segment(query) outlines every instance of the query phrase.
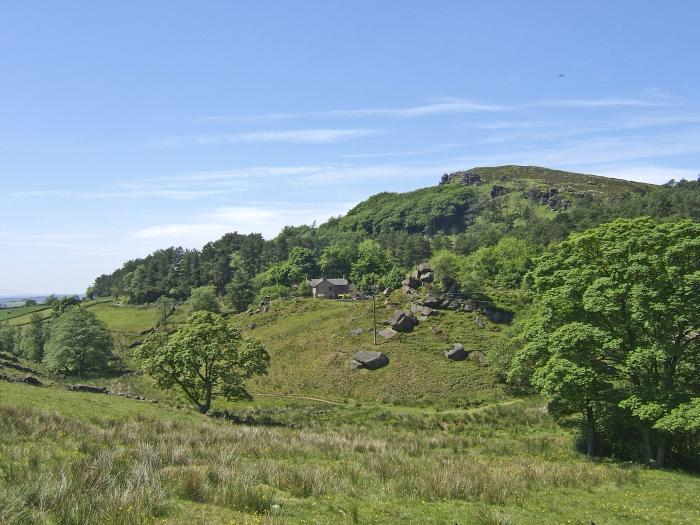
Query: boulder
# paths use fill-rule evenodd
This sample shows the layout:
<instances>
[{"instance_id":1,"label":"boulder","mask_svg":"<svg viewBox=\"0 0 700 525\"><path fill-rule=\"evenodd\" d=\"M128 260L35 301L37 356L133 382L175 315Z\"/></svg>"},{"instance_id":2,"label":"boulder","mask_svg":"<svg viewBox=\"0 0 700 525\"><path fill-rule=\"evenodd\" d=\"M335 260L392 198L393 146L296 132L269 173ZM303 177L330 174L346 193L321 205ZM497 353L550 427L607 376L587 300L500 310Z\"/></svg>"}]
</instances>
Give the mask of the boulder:
<instances>
[{"instance_id":1,"label":"boulder","mask_svg":"<svg viewBox=\"0 0 700 525\"><path fill-rule=\"evenodd\" d=\"M387 356L381 352L371 351L360 351L355 354L350 364L351 368L365 368L371 370L381 368L389 364L389 360Z\"/></svg>"},{"instance_id":2,"label":"boulder","mask_svg":"<svg viewBox=\"0 0 700 525\"><path fill-rule=\"evenodd\" d=\"M355 328L357 329L350 330L348 334L348 335L353 336L357 336L361 335L364 331L364 329L362 328Z\"/></svg>"},{"instance_id":3,"label":"boulder","mask_svg":"<svg viewBox=\"0 0 700 525\"><path fill-rule=\"evenodd\" d=\"M419 322L423 322L428 320L430 318L424 315L418 314L416 317Z\"/></svg>"},{"instance_id":4,"label":"boulder","mask_svg":"<svg viewBox=\"0 0 700 525\"><path fill-rule=\"evenodd\" d=\"M388 296L391 292L391 290L388 286L387 289L386 287L382 293L384 296Z\"/></svg>"},{"instance_id":5,"label":"boulder","mask_svg":"<svg viewBox=\"0 0 700 525\"><path fill-rule=\"evenodd\" d=\"M433 283L434 281L434 273L432 272L427 272L427 273L421 275L421 281L424 283Z\"/></svg>"},{"instance_id":6,"label":"boulder","mask_svg":"<svg viewBox=\"0 0 700 525\"><path fill-rule=\"evenodd\" d=\"M380 330L377 332L380 336L386 339L388 339L393 337L399 333L391 328L387 327Z\"/></svg>"},{"instance_id":7,"label":"boulder","mask_svg":"<svg viewBox=\"0 0 700 525\"><path fill-rule=\"evenodd\" d=\"M252 330L256 328L256 323L251 323L247 325L247 329Z\"/></svg>"},{"instance_id":8,"label":"boulder","mask_svg":"<svg viewBox=\"0 0 700 525\"><path fill-rule=\"evenodd\" d=\"M74 385L69 385L68 389L74 391L86 392L95 393L108 393L106 387L97 386L93 385L77 384L72 384Z\"/></svg>"},{"instance_id":9,"label":"boulder","mask_svg":"<svg viewBox=\"0 0 700 525\"><path fill-rule=\"evenodd\" d=\"M470 299L469 299L467 300L466 300L463 307L464 311L470 312L475 311L479 308L477 304L474 300Z\"/></svg>"},{"instance_id":10,"label":"boulder","mask_svg":"<svg viewBox=\"0 0 700 525\"><path fill-rule=\"evenodd\" d=\"M420 263L416 268L418 273L420 274L426 272L432 271L429 264L430 263Z\"/></svg>"},{"instance_id":11,"label":"boulder","mask_svg":"<svg viewBox=\"0 0 700 525\"><path fill-rule=\"evenodd\" d=\"M419 302L424 306L427 306L432 308L436 308L441 306L441 300L437 297L430 295L429 295Z\"/></svg>"},{"instance_id":12,"label":"boulder","mask_svg":"<svg viewBox=\"0 0 700 525\"><path fill-rule=\"evenodd\" d=\"M412 331L417 321L414 314L411 312L405 312L398 310L396 310L390 321L391 328L399 332L408 332Z\"/></svg>"},{"instance_id":13,"label":"boulder","mask_svg":"<svg viewBox=\"0 0 700 525\"><path fill-rule=\"evenodd\" d=\"M404 286L408 286L410 288L415 289L419 288L422 284L420 280L415 277L411 275L404 279L401 284Z\"/></svg>"},{"instance_id":14,"label":"boulder","mask_svg":"<svg viewBox=\"0 0 700 525\"><path fill-rule=\"evenodd\" d=\"M476 350L474 350L469 352L469 358L473 361L480 366L486 366L487 362L486 363L486 358L483 352Z\"/></svg>"},{"instance_id":15,"label":"boulder","mask_svg":"<svg viewBox=\"0 0 700 525\"><path fill-rule=\"evenodd\" d=\"M499 323L510 323L512 320L513 314L507 311L487 309L484 309L483 312L492 322Z\"/></svg>"},{"instance_id":16,"label":"boulder","mask_svg":"<svg viewBox=\"0 0 700 525\"><path fill-rule=\"evenodd\" d=\"M476 316L475 321L475 322L480 328L484 328L485 326L485 324L483 320L480 316Z\"/></svg>"},{"instance_id":17,"label":"boulder","mask_svg":"<svg viewBox=\"0 0 700 525\"><path fill-rule=\"evenodd\" d=\"M421 306L419 310L415 313L428 317L426 316L434 316L439 315L438 311L428 306Z\"/></svg>"},{"instance_id":18,"label":"boulder","mask_svg":"<svg viewBox=\"0 0 700 525\"><path fill-rule=\"evenodd\" d=\"M403 292L408 295L412 295L416 293L416 290L407 285L403 285L402 288Z\"/></svg>"},{"instance_id":19,"label":"boulder","mask_svg":"<svg viewBox=\"0 0 700 525\"><path fill-rule=\"evenodd\" d=\"M452 349L445 352L445 356L449 359L455 361L459 361L463 360L467 358L468 354L464 347L461 343L456 343Z\"/></svg>"}]
</instances>

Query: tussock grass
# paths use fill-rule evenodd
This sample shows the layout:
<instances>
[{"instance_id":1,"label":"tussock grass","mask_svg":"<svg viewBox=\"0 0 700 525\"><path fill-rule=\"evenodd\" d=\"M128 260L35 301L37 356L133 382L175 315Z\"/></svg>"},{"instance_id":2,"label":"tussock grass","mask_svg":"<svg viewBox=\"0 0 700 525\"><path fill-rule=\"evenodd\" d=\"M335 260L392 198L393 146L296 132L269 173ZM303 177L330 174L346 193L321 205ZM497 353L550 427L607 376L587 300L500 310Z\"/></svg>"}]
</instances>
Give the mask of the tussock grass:
<instances>
[{"instance_id":1,"label":"tussock grass","mask_svg":"<svg viewBox=\"0 0 700 525\"><path fill-rule=\"evenodd\" d=\"M40 410L0 406L0 523L140 523L171 514L177 501L205 505L253 516L270 515L274 504L350 496L351 505L345 505L344 520L355 523L364 522L362 502L373 493L394 501L432 502L459 501L473 503L479 523L511 523L509 516L490 509L490 505L522 505L534 494L558 489L591 490L598 487L639 485L643 475L640 469L584 461L561 445L567 440L499 431L476 420L490 421L493 414L502 414L501 427L511 418L511 425L540 418L541 427L547 428L545 417L521 404L480 410L478 414L454 416L448 423L455 431L445 431L446 418L424 417L424 430L414 430L412 419L384 419L383 424L332 426L317 425L309 428L247 426L201 418L195 420L159 419L138 415L126 418L99 418L83 421Z\"/></svg>"}]
</instances>

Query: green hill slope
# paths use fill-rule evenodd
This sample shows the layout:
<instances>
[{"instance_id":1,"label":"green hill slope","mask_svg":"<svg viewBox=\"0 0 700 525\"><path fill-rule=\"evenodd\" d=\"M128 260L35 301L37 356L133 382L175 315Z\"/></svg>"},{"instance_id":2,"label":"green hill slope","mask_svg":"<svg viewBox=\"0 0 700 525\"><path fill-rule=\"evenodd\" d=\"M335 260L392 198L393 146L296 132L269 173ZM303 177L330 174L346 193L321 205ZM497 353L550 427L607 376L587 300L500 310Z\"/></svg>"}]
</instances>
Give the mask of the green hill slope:
<instances>
[{"instance_id":1,"label":"green hill slope","mask_svg":"<svg viewBox=\"0 0 700 525\"><path fill-rule=\"evenodd\" d=\"M308 299L273 302L269 311L252 315L242 314L233 318L236 325L245 326L252 322L257 325L249 334L263 341L272 357L270 375L256 380L252 385L254 391L302 395L314 395L339 400L348 399L412 404L427 402L447 406L465 406L502 398L504 394L495 384L491 370L468 360L457 362L448 360L444 355L445 350L460 342L468 349L481 350L488 356L491 349L502 341L502 326L487 322L484 329L476 326L474 313L444 312L423 322L412 333L401 333L388 340L378 337L378 346L372 343L372 302L344 302ZM390 365L378 370L351 370L349 363L354 353L361 350L377 350L388 355ZM394 310L378 303L377 320L389 318ZM361 335L350 335L350 331L359 328L365 329Z\"/></svg>"}]
</instances>

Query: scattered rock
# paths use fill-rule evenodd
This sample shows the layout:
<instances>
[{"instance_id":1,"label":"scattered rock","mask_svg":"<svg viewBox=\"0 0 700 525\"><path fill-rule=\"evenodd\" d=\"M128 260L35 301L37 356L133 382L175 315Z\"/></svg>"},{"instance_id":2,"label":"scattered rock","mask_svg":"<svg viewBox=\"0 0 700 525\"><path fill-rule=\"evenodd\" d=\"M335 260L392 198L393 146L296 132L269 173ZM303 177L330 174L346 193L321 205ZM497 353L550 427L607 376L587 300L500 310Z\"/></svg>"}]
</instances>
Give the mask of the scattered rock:
<instances>
[{"instance_id":1,"label":"scattered rock","mask_svg":"<svg viewBox=\"0 0 700 525\"><path fill-rule=\"evenodd\" d=\"M483 312L492 322L499 323L511 323L513 315L511 312L499 310L488 309L484 308Z\"/></svg>"},{"instance_id":2,"label":"scattered rock","mask_svg":"<svg viewBox=\"0 0 700 525\"><path fill-rule=\"evenodd\" d=\"M403 280L401 284L405 287L409 287L410 288L415 289L419 288L422 284L422 282L413 276L408 276L407 278Z\"/></svg>"},{"instance_id":3,"label":"scattered rock","mask_svg":"<svg viewBox=\"0 0 700 525\"><path fill-rule=\"evenodd\" d=\"M387 356L381 352L371 351L360 351L355 354L350 364L352 368L365 368L371 370L381 368L389 364L389 360Z\"/></svg>"},{"instance_id":4,"label":"scattered rock","mask_svg":"<svg viewBox=\"0 0 700 525\"><path fill-rule=\"evenodd\" d=\"M247 329L252 330L256 328L256 323L251 323L247 325Z\"/></svg>"},{"instance_id":5,"label":"scattered rock","mask_svg":"<svg viewBox=\"0 0 700 525\"><path fill-rule=\"evenodd\" d=\"M396 310L390 321L391 328L399 332L408 332L412 331L414 327L417 323L417 320L412 312L405 312L398 310Z\"/></svg>"},{"instance_id":6,"label":"scattered rock","mask_svg":"<svg viewBox=\"0 0 700 525\"><path fill-rule=\"evenodd\" d=\"M376 333L386 339L388 339L393 337L399 333L391 328L387 327L380 330Z\"/></svg>"},{"instance_id":7,"label":"scattered rock","mask_svg":"<svg viewBox=\"0 0 700 525\"><path fill-rule=\"evenodd\" d=\"M350 330L348 334L351 336L357 336L361 335L364 331L364 329L362 328L355 328L357 329Z\"/></svg>"},{"instance_id":8,"label":"scattered rock","mask_svg":"<svg viewBox=\"0 0 700 525\"><path fill-rule=\"evenodd\" d=\"M72 384L74 385L69 385L68 389L74 391L86 392L93 393L108 393L106 387L92 385L80 384Z\"/></svg>"},{"instance_id":9,"label":"scattered rock","mask_svg":"<svg viewBox=\"0 0 700 525\"><path fill-rule=\"evenodd\" d=\"M388 296L389 295L391 291L390 288L387 287L382 293L384 296Z\"/></svg>"},{"instance_id":10,"label":"scattered rock","mask_svg":"<svg viewBox=\"0 0 700 525\"><path fill-rule=\"evenodd\" d=\"M437 297L432 295L429 295L417 303L425 306L435 308L439 307L441 305L441 301L442 300Z\"/></svg>"},{"instance_id":11,"label":"scattered rock","mask_svg":"<svg viewBox=\"0 0 700 525\"><path fill-rule=\"evenodd\" d=\"M476 316L475 321L476 324L481 328L485 328L485 324L483 320L480 316Z\"/></svg>"},{"instance_id":12,"label":"scattered rock","mask_svg":"<svg viewBox=\"0 0 700 525\"><path fill-rule=\"evenodd\" d=\"M469 312L476 311L478 308L478 306L474 300L470 299L469 299L465 302L463 307L464 311Z\"/></svg>"},{"instance_id":13,"label":"scattered rock","mask_svg":"<svg viewBox=\"0 0 700 525\"><path fill-rule=\"evenodd\" d=\"M23 378L20 381L27 384L35 386L43 386L43 384L40 380L35 377L31 375L28 375Z\"/></svg>"},{"instance_id":14,"label":"scattered rock","mask_svg":"<svg viewBox=\"0 0 700 525\"><path fill-rule=\"evenodd\" d=\"M420 314L416 316L416 317L419 322L424 322L428 320L429 318L428 316L422 315Z\"/></svg>"},{"instance_id":15,"label":"scattered rock","mask_svg":"<svg viewBox=\"0 0 700 525\"><path fill-rule=\"evenodd\" d=\"M460 361L466 359L468 355L464 347L461 343L456 343L452 349L445 352L445 356L449 359L455 361Z\"/></svg>"},{"instance_id":16,"label":"scattered rock","mask_svg":"<svg viewBox=\"0 0 700 525\"><path fill-rule=\"evenodd\" d=\"M480 366L486 366L487 362L486 363L486 358L483 352L476 350L474 350L469 352L469 358L473 361Z\"/></svg>"}]
</instances>

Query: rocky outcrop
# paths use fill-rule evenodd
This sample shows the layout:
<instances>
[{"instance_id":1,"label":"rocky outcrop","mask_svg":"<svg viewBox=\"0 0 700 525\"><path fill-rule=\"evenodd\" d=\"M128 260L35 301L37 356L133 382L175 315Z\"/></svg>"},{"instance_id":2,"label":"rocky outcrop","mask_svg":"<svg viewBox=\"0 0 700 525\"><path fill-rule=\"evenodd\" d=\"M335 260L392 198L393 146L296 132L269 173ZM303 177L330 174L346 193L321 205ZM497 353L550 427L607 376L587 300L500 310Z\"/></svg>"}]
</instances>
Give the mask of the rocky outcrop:
<instances>
[{"instance_id":1,"label":"rocky outcrop","mask_svg":"<svg viewBox=\"0 0 700 525\"><path fill-rule=\"evenodd\" d=\"M354 355L350 363L351 368L356 369L363 369L375 370L383 367L389 364L389 360L387 356L381 352L371 351L361 351L354 354Z\"/></svg>"},{"instance_id":2,"label":"rocky outcrop","mask_svg":"<svg viewBox=\"0 0 700 525\"><path fill-rule=\"evenodd\" d=\"M443 174L441 178L440 185L448 184L453 181L457 180L463 184L468 185L479 185L483 183L481 176L477 173L465 171L461 171L448 174Z\"/></svg>"},{"instance_id":3,"label":"rocky outcrop","mask_svg":"<svg viewBox=\"0 0 700 525\"><path fill-rule=\"evenodd\" d=\"M490 193L491 198L495 198L505 194L509 193L510 190L506 187L499 185L494 185L491 190Z\"/></svg>"},{"instance_id":4,"label":"rocky outcrop","mask_svg":"<svg viewBox=\"0 0 700 525\"><path fill-rule=\"evenodd\" d=\"M546 190L541 190L536 187L531 187L527 194L527 198L533 202L543 205L549 206L551 210L567 209L570 202L562 198L557 188L550 188Z\"/></svg>"}]
</instances>

